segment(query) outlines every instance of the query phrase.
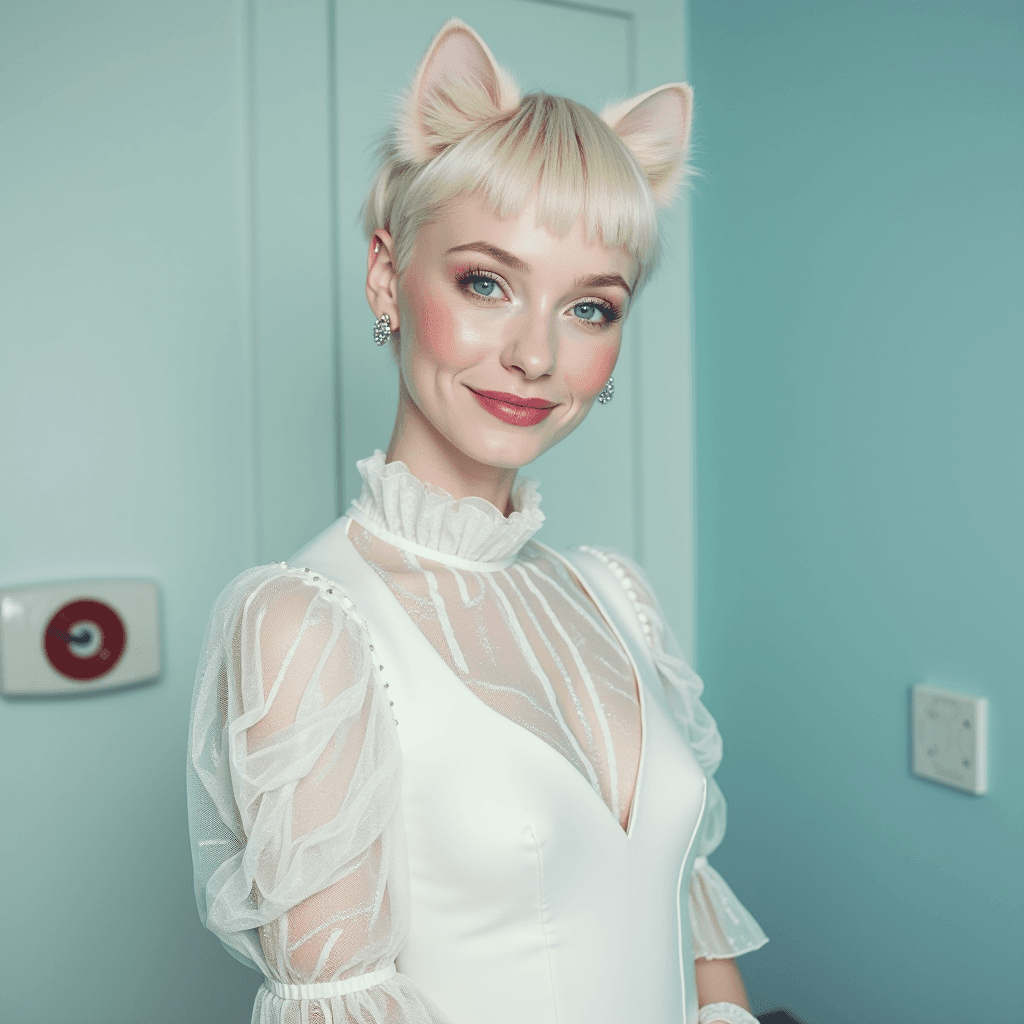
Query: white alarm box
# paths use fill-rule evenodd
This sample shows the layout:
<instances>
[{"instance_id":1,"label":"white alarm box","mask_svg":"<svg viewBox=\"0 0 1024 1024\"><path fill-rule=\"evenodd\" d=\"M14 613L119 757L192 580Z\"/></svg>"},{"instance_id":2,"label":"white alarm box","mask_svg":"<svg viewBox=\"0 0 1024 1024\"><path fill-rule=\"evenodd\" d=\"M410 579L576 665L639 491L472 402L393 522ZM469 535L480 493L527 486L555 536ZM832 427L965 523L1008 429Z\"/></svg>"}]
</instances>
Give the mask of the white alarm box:
<instances>
[{"instance_id":1,"label":"white alarm box","mask_svg":"<svg viewBox=\"0 0 1024 1024\"><path fill-rule=\"evenodd\" d=\"M150 679L161 674L157 585L154 581L131 579L105 579L0 588L0 692L11 695L81 694L124 686Z\"/></svg>"}]
</instances>

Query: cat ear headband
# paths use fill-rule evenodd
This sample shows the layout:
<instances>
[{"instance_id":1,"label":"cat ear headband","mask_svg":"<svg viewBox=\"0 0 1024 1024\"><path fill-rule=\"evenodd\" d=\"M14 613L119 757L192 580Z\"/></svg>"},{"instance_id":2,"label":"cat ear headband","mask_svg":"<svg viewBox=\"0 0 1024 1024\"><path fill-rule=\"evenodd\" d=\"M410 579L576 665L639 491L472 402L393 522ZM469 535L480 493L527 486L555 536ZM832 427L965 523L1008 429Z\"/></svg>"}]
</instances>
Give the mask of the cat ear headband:
<instances>
[{"instance_id":1,"label":"cat ear headband","mask_svg":"<svg viewBox=\"0 0 1024 1024\"><path fill-rule=\"evenodd\" d=\"M396 139L399 156L406 161L423 164L463 138L481 124L518 107L522 95L510 73L499 65L480 36L460 19L452 18L443 26L430 45L400 103ZM676 194L683 175L683 163L689 139L692 111L692 89L686 83L670 83L606 107L600 114L633 155L649 183L658 206L667 208Z\"/></svg>"}]
</instances>

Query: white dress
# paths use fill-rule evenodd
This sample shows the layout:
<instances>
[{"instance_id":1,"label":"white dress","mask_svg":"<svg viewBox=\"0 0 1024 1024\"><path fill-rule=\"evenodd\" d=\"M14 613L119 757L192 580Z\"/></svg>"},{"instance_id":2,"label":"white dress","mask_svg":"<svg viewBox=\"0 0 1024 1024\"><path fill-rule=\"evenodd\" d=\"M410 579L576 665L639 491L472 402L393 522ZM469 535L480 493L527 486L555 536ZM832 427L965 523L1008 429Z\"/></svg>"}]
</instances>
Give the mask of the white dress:
<instances>
[{"instance_id":1,"label":"white dress","mask_svg":"<svg viewBox=\"0 0 1024 1024\"><path fill-rule=\"evenodd\" d=\"M663 1024L697 1024L693 957L735 957L768 940L706 858L725 834L725 802L712 776L722 757L716 725L699 700L703 685L685 663L640 569L622 555L587 547L563 556L530 539L544 522L535 485L521 482L508 519L482 498L456 500L378 454L359 463L365 488L351 510L288 562L250 569L228 585L214 607L197 676L189 738L189 811L199 915L235 956L264 973L252 1021L279 1024L599 1024L635 1020Z\"/></svg>"}]
</instances>

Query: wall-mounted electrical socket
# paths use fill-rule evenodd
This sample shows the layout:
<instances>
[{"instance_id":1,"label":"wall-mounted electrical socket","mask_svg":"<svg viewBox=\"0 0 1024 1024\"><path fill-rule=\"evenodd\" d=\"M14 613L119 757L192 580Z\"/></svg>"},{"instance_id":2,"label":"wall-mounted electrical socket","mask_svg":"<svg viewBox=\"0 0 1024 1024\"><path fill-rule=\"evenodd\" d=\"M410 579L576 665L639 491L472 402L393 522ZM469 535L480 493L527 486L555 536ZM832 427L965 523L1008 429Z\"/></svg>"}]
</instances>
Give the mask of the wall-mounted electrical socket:
<instances>
[{"instance_id":1,"label":"wall-mounted electrical socket","mask_svg":"<svg viewBox=\"0 0 1024 1024\"><path fill-rule=\"evenodd\" d=\"M925 684L917 684L912 687L912 771L916 775L978 796L987 792L988 778L987 734L988 718L988 698L956 692Z\"/></svg>"}]
</instances>

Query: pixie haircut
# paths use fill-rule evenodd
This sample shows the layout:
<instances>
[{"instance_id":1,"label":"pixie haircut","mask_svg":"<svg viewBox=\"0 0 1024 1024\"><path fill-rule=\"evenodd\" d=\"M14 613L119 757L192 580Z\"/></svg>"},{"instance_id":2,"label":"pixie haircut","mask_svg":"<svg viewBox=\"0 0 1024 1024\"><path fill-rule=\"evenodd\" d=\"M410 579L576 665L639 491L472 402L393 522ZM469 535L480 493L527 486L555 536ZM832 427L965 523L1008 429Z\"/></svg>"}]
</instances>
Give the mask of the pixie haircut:
<instances>
[{"instance_id":1,"label":"pixie haircut","mask_svg":"<svg viewBox=\"0 0 1024 1024\"><path fill-rule=\"evenodd\" d=\"M591 110L569 99L540 92L525 96L517 109L479 127L423 165L402 161L392 137L381 145L380 164L364 207L364 224L368 241L376 228L387 228L395 240L395 259L399 274L408 266L417 232L458 199L481 194L500 218L517 216L537 189L539 222L557 235L565 235L582 216L588 241L598 238L609 248L623 249L637 260L639 270L634 293L648 280L659 258L657 210L651 188L642 170L614 131Z\"/></svg>"},{"instance_id":2,"label":"pixie haircut","mask_svg":"<svg viewBox=\"0 0 1024 1024\"><path fill-rule=\"evenodd\" d=\"M668 205L681 179L692 94L686 85L668 85L607 108L601 115L570 99L537 91L520 98L516 85L472 29L452 18L435 38L378 151L378 167L362 210L367 241L378 228L389 231L394 241L394 260L399 275L408 267L418 231L459 199L481 195L501 219L518 215L537 191L539 223L561 237L582 217L587 238L628 253L638 261L634 296L650 278L659 260L658 207Z\"/></svg>"}]
</instances>

